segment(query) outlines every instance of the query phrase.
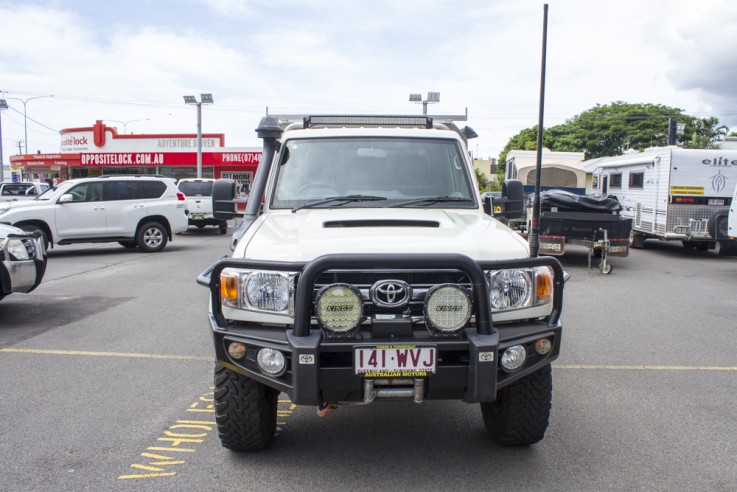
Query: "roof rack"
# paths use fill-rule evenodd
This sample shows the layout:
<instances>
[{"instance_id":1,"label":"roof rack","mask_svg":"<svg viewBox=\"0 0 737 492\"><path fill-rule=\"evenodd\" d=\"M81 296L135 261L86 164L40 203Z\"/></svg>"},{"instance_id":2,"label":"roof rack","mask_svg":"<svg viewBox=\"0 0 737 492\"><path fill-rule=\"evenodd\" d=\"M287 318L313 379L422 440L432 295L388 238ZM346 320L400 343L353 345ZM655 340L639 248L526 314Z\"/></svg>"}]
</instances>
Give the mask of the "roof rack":
<instances>
[{"instance_id":1,"label":"roof rack","mask_svg":"<svg viewBox=\"0 0 737 492\"><path fill-rule=\"evenodd\" d=\"M366 114L341 114L296 115L294 114L268 115L279 120L279 125L284 131L297 129L320 128L360 127L396 127L438 129L453 130L465 138L475 138L475 132L471 133L465 129L460 129L455 125L454 121L467 121L467 108L466 113L461 115L400 115L380 114L376 115Z\"/></svg>"}]
</instances>

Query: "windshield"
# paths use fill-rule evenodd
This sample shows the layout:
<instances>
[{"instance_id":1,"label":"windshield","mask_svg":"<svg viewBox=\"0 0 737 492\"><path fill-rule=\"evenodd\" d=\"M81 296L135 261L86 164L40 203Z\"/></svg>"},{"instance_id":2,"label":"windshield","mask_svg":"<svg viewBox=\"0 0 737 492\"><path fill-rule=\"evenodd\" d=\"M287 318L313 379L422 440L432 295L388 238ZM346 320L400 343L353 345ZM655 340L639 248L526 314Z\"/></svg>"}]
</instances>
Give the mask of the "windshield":
<instances>
[{"instance_id":1,"label":"windshield","mask_svg":"<svg viewBox=\"0 0 737 492\"><path fill-rule=\"evenodd\" d=\"M183 181L178 184L178 188L184 195L189 196L203 196L207 197L212 196L213 185L213 181Z\"/></svg>"},{"instance_id":2,"label":"windshield","mask_svg":"<svg viewBox=\"0 0 737 492\"><path fill-rule=\"evenodd\" d=\"M453 139L362 137L289 140L281 153L279 169L271 204L272 208L341 207L389 207L401 203L409 207L476 208L475 193L468 175L460 146Z\"/></svg>"},{"instance_id":3,"label":"windshield","mask_svg":"<svg viewBox=\"0 0 737 492\"><path fill-rule=\"evenodd\" d=\"M42 193L35 198L35 200L48 200L56 198L60 196L73 185L77 183L74 181L64 181L52 187L47 189Z\"/></svg>"}]
</instances>

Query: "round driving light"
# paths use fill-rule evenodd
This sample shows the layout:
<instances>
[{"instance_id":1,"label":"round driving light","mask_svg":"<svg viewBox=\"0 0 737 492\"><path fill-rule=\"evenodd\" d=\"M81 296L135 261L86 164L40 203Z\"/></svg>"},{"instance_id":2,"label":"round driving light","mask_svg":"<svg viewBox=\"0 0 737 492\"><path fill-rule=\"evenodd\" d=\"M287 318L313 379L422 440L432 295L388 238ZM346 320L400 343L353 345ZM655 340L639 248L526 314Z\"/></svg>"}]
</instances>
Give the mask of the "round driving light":
<instances>
[{"instance_id":1,"label":"round driving light","mask_svg":"<svg viewBox=\"0 0 737 492\"><path fill-rule=\"evenodd\" d=\"M529 274L522 270L509 269L511 270L501 270L495 271L490 274L490 300L493 310L504 310L520 308L524 307L528 305L531 297L532 287L532 282Z\"/></svg>"},{"instance_id":2,"label":"round driving light","mask_svg":"<svg viewBox=\"0 0 737 492\"><path fill-rule=\"evenodd\" d=\"M286 366L286 361L284 356L281 351L269 348L263 348L258 351L257 358L257 362L260 369L267 374L274 376L280 376L285 372Z\"/></svg>"},{"instance_id":3,"label":"round driving light","mask_svg":"<svg viewBox=\"0 0 737 492\"><path fill-rule=\"evenodd\" d=\"M360 323L363 317L363 302L360 292L355 288L346 284L334 284L324 288L318 293L316 303L316 315L321 325L325 328L336 333L346 333L357 327Z\"/></svg>"},{"instance_id":4,"label":"round driving light","mask_svg":"<svg viewBox=\"0 0 737 492\"><path fill-rule=\"evenodd\" d=\"M534 345L535 350L537 354L541 355L545 355L549 353L552 348L552 344L550 340L546 338L542 338L537 340Z\"/></svg>"},{"instance_id":5,"label":"round driving light","mask_svg":"<svg viewBox=\"0 0 737 492\"><path fill-rule=\"evenodd\" d=\"M504 369L510 371L520 368L525 363L527 355L525 347L521 345L516 345L508 348L504 351L501 360L501 364Z\"/></svg>"},{"instance_id":6,"label":"round driving light","mask_svg":"<svg viewBox=\"0 0 737 492\"><path fill-rule=\"evenodd\" d=\"M289 297L289 279L288 274L267 272L258 272L249 276L248 280L245 287L247 296L249 302L254 308L267 311L283 311L288 307Z\"/></svg>"},{"instance_id":7,"label":"round driving light","mask_svg":"<svg viewBox=\"0 0 737 492\"><path fill-rule=\"evenodd\" d=\"M238 342L234 342L229 344L227 350L230 357L236 360L240 360L244 358L246 353L246 346L242 343Z\"/></svg>"},{"instance_id":8,"label":"round driving light","mask_svg":"<svg viewBox=\"0 0 737 492\"><path fill-rule=\"evenodd\" d=\"M425 319L432 328L440 332L447 333L454 332L464 327L470 318L472 310L472 302L465 290L455 285L446 284L434 287L428 291L425 303Z\"/></svg>"}]
</instances>

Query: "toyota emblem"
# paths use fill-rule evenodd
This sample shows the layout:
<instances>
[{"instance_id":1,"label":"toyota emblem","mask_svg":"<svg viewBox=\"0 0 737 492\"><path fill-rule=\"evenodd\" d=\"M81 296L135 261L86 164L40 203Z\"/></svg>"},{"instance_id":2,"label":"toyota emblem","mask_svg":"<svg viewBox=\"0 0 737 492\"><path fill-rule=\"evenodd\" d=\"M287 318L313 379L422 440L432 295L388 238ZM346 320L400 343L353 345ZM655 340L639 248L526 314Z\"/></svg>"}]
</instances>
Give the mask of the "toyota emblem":
<instances>
[{"instance_id":1,"label":"toyota emblem","mask_svg":"<svg viewBox=\"0 0 737 492\"><path fill-rule=\"evenodd\" d=\"M407 305L410 301L412 297L412 287L407 283L400 280L383 280L373 284L370 290L370 296L372 301L377 307L388 308L401 308Z\"/></svg>"}]
</instances>

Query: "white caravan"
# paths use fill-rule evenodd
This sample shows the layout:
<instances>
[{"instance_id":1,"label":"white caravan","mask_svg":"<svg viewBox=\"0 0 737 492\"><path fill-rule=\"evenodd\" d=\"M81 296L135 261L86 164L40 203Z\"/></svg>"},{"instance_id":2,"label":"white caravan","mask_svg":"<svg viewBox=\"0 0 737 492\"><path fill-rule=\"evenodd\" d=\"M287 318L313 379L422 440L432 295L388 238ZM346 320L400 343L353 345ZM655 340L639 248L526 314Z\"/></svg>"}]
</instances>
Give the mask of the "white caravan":
<instances>
[{"instance_id":1,"label":"white caravan","mask_svg":"<svg viewBox=\"0 0 737 492\"><path fill-rule=\"evenodd\" d=\"M584 162L584 168L593 174L594 190L599 194L616 196L623 208L621 215L633 219L631 247L637 248L642 247L646 239L679 240L686 247L704 250L714 248L718 242L720 254L737 254L736 241L727 234L727 216L737 180L737 150L713 149L686 149L670 146L631 153L620 156L599 158Z\"/></svg>"}]
</instances>

